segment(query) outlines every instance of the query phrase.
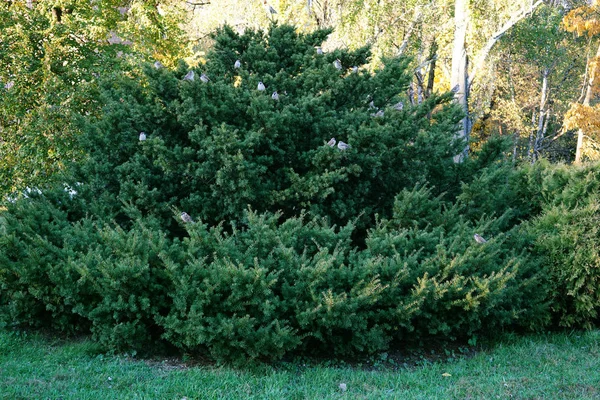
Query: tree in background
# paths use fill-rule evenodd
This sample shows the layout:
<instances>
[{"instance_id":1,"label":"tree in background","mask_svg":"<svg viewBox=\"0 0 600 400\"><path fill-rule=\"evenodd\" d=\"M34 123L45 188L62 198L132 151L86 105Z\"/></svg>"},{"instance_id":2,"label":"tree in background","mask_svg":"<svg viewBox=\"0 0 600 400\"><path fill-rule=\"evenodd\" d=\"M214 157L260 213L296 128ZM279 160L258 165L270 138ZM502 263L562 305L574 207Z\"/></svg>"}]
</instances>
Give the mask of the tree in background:
<instances>
[{"instance_id":1,"label":"tree in background","mask_svg":"<svg viewBox=\"0 0 600 400\"><path fill-rule=\"evenodd\" d=\"M600 108L594 100L600 84L597 78L600 65L600 44L594 57L588 57L583 93L586 94L580 98L581 103L577 102L573 104L565 117L565 124L567 128L578 129L575 163L580 163L584 157L591 159L598 159L600 155L599 135L600 131ZM600 34L600 23L598 16L600 9L599 4L595 1L590 5L581 6L571 11L564 19L565 29L571 32L576 32L578 36L585 35L590 39Z\"/></svg>"},{"instance_id":2,"label":"tree in background","mask_svg":"<svg viewBox=\"0 0 600 400\"><path fill-rule=\"evenodd\" d=\"M501 40L497 59L494 96L488 113L484 114L480 124L476 128L474 134L479 135L481 140L491 134L513 135L513 161L522 159L534 162L542 156L555 160L567 160L571 157L572 136L563 134L563 118L571 101L579 95L579 75L585 70L585 61L580 57L583 41L573 41L570 34L562 29L562 20L566 12L563 8L544 5L537 9L526 23L518 24Z\"/></svg>"},{"instance_id":3,"label":"tree in background","mask_svg":"<svg viewBox=\"0 0 600 400\"><path fill-rule=\"evenodd\" d=\"M37 1L7 1L0 4L0 83L0 196L28 186L34 186L48 180L69 161L80 156L80 151L75 145L75 136L79 133L73 122L74 116L96 112L98 108L97 79L115 71L132 69L132 60L155 59L167 65L186 54L186 42L178 25L183 10L177 9L176 2L158 3L147 1L122 1L112 0L99 2L80 0L65 2L41 0Z\"/></svg>"}]
</instances>

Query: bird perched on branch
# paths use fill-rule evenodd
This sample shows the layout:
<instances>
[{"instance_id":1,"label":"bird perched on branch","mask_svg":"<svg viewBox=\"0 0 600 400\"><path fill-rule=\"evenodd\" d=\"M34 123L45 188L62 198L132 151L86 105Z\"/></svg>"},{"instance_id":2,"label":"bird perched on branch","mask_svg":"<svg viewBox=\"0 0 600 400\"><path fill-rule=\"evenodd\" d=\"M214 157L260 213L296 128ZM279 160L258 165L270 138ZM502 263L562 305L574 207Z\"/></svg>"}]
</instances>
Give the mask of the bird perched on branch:
<instances>
[{"instance_id":1,"label":"bird perched on branch","mask_svg":"<svg viewBox=\"0 0 600 400\"><path fill-rule=\"evenodd\" d=\"M277 101L279 100L279 96L277 92L278 91L274 91L271 97L273 100Z\"/></svg>"},{"instance_id":2,"label":"bird perched on branch","mask_svg":"<svg viewBox=\"0 0 600 400\"><path fill-rule=\"evenodd\" d=\"M318 55L322 55L323 53L322 47L318 46L316 48L316 52Z\"/></svg>"},{"instance_id":3,"label":"bird perched on branch","mask_svg":"<svg viewBox=\"0 0 600 400\"><path fill-rule=\"evenodd\" d=\"M145 141L147 137L146 136L145 132L141 131L143 132L140 132L139 137L139 141Z\"/></svg>"},{"instance_id":4,"label":"bird perched on branch","mask_svg":"<svg viewBox=\"0 0 600 400\"><path fill-rule=\"evenodd\" d=\"M403 110L404 105L403 102L399 101L401 102L399 102L393 106L393 109L399 111Z\"/></svg>"},{"instance_id":5,"label":"bird perched on branch","mask_svg":"<svg viewBox=\"0 0 600 400\"><path fill-rule=\"evenodd\" d=\"M185 223L194 223L193 219L190 216L190 215L185 212L182 212L180 216L181 216L182 221Z\"/></svg>"},{"instance_id":6,"label":"bird perched on branch","mask_svg":"<svg viewBox=\"0 0 600 400\"><path fill-rule=\"evenodd\" d=\"M338 59L337 59L333 62L333 66L334 65L336 69L340 70L342 69L342 65L340 60Z\"/></svg>"},{"instance_id":7,"label":"bird perched on branch","mask_svg":"<svg viewBox=\"0 0 600 400\"><path fill-rule=\"evenodd\" d=\"M259 82L257 86L257 90L260 91L264 91L266 88L264 84L262 83L264 82Z\"/></svg>"},{"instance_id":8,"label":"bird perched on branch","mask_svg":"<svg viewBox=\"0 0 600 400\"><path fill-rule=\"evenodd\" d=\"M336 139L335 138L331 138L327 143L327 145L331 147L335 147L336 143Z\"/></svg>"},{"instance_id":9,"label":"bird perched on branch","mask_svg":"<svg viewBox=\"0 0 600 400\"><path fill-rule=\"evenodd\" d=\"M202 73L200 77L200 80L204 83L208 83L210 80L206 74Z\"/></svg>"},{"instance_id":10,"label":"bird perched on branch","mask_svg":"<svg viewBox=\"0 0 600 400\"><path fill-rule=\"evenodd\" d=\"M345 143L341 141L339 141L337 145L338 149L342 150L342 151L350 148L351 147L350 145Z\"/></svg>"},{"instance_id":11,"label":"bird perched on branch","mask_svg":"<svg viewBox=\"0 0 600 400\"><path fill-rule=\"evenodd\" d=\"M263 3L265 10L270 17L271 17L275 14L277 14L277 12L271 5L267 3L267 0L264 0Z\"/></svg>"},{"instance_id":12,"label":"bird perched on branch","mask_svg":"<svg viewBox=\"0 0 600 400\"><path fill-rule=\"evenodd\" d=\"M476 233L475 232L474 237L475 241L478 243L482 244L487 242L487 240L483 238L483 237Z\"/></svg>"},{"instance_id":13,"label":"bird perched on branch","mask_svg":"<svg viewBox=\"0 0 600 400\"><path fill-rule=\"evenodd\" d=\"M154 64L155 69L159 69L164 68L163 64L159 61L156 61Z\"/></svg>"},{"instance_id":14,"label":"bird perched on branch","mask_svg":"<svg viewBox=\"0 0 600 400\"><path fill-rule=\"evenodd\" d=\"M241 67L241 62L238 58L238 60L236 60L234 64L234 68L237 69Z\"/></svg>"},{"instance_id":15,"label":"bird perched on branch","mask_svg":"<svg viewBox=\"0 0 600 400\"><path fill-rule=\"evenodd\" d=\"M192 70L191 70L184 76L183 80L192 81L194 81L195 75L194 71Z\"/></svg>"}]
</instances>

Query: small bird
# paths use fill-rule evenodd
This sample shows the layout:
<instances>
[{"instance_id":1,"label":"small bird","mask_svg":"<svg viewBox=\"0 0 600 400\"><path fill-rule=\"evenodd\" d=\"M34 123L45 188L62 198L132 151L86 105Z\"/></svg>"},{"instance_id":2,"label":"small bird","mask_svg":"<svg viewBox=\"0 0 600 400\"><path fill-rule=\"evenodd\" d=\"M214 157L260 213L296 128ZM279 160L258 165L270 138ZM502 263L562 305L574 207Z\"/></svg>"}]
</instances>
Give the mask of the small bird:
<instances>
[{"instance_id":1,"label":"small bird","mask_svg":"<svg viewBox=\"0 0 600 400\"><path fill-rule=\"evenodd\" d=\"M347 385L345 383L341 383L340 382L339 387L342 392L345 392L347 389Z\"/></svg>"},{"instance_id":2,"label":"small bird","mask_svg":"<svg viewBox=\"0 0 600 400\"><path fill-rule=\"evenodd\" d=\"M371 114L372 117L379 118L384 116L384 111L382 110L380 110L375 113Z\"/></svg>"},{"instance_id":3,"label":"small bird","mask_svg":"<svg viewBox=\"0 0 600 400\"><path fill-rule=\"evenodd\" d=\"M331 147L335 147L336 143L336 139L335 138L331 138L327 143L327 145Z\"/></svg>"},{"instance_id":4,"label":"small bird","mask_svg":"<svg viewBox=\"0 0 600 400\"><path fill-rule=\"evenodd\" d=\"M319 55L323 55L323 51L321 46L317 46L316 49L316 53Z\"/></svg>"},{"instance_id":5,"label":"small bird","mask_svg":"<svg viewBox=\"0 0 600 400\"><path fill-rule=\"evenodd\" d=\"M141 131L143 132L140 132L139 137L139 141L145 141L147 137L145 132Z\"/></svg>"},{"instance_id":6,"label":"small bird","mask_svg":"<svg viewBox=\"0 0 600 400\"><path fill-rule=\"evenodd\" d=\"M352 68L352 72L355 73L359 72L358 71L358 67L357 66L353 66Z\"/></svg>"},{"instance_id":7,"label":"small bird","mask_svg":"<svg viewBox=\"0 0 600 400\"><path fill-rule=\"evenodd\" d=\"M453 93L457 93L459 91L460 87L460 85L458 84L454 86L451 90Z\"/></svg>"},{"instance_id":8,"label":"small bird","mask_svg":"<svg viewBox=\"0 0 600 400\"><path fill-rule=\"evenodd\" d=\"M236 60L234 64L234 68L237 69L241 67L241 62L238 58L238 60Z\"/></svg>"},{"instance_id":9,"label":"small bird","mask_svg":"<svg viewBox=\"0 0 600 400\"><path fill-rule=\"evenodd\" d=\"M269 4L268 4L266 0L263 1L264 7L267 13L271 16L274 14L277 14L277 11Z\"/></svg>"},{"instance_id":10,"label":"small bird","mask_svg":"<svg viewBox=\"0 0 600 400\"><path fill-rule=\"evenodd\" d=\"M338 59L337 59L333 62L333 66L334 65L336 69L340 70L342 69L342 65L340 60Z\"/></svg>"},{"instance_id":11,"label":"small bird","mask_svg":"<svg viewBox=\"0 0 600 400\"><path fill-rule=\"evenodd\" d=\"M155 69L160 69L164 68L163 64L159 61L156 61L154 64Z\"/></svg>"},{"instance_id":12,"label":"small bird","mask_svg":"<svg viewBox=\"0 0 600 400\"><path fill-rule=\"evenodd\" d=\"M195 75L194 71L192 70L191 70L184 76L183 80L192 81L194 81Z\"/></svg>"},{"instance_id":13,"label":"small bird","mask_svg":"<svg viewBox=\"0 0 600 400\"><path fill-rule=\"evenodd\" d=\"M206 74L202 73L200 77L200 80L204 83L208 83L210 80Z\"/></svg>"},{"instance_id":14,"label":"small bird","mask_svg":"<svg viewBox=\"0 0 600 400\"><path fill-rule=\"evenodd\" d=\"M377 109L377 107L375 106L373 101L370 101L369 106L368 104L369 109Z\"/></svg>"},{"instance_id":15,"label":"small bird","mask_svg":"<svg viewBox=\"0 0 600 400\"><path fill-rule=\"evenodd\" d=\"M342 151L347 149L351 147L350 145L345 143L341 141L339 141L337 145L338 149L342 150Z\"/></svg>"},{"instance_id":16,"label":"small bird","mask_svg":"<svg viewBox=\"0 0 600 400\"><path fill-rule=\"evenodd\" d=\"M264 82L259 82L257 88L258 91L264 91L266 88L264 84L262 83Z\"/></svg>"},{"instance_id":17,"label":"small bird","mask_svg":"<svg viewBox=\"0 0 600 400\"><path fill-rule=\"evenodd\" d=\"M403 110L404 105L403 102L399 101L401 102L399 102L393 106L393 109L399 111Z\"/></svg>"},{"instance_id":18,"label":"small bird","mask_svg":"<svg viewBox=\"0 0 600 400\"><path fill-rule=\"evenodd\" d=\"M478 243L482 244L487 242L487 240L483 238L483 237L476 233L475 232L474 237L475 241Z\"/></svg>"},{"instance_id":19,"label":"small bird","mask_svg":"<svg viewBox=\"0 0 600 400\"><path fill-rule=\"evenodd\" d=\"M185 212L182 212L181 214L181 218L184 223L194 223L193 219L190 216L190 215Z\"/></svg>"},{"instance_id":20,"label":"small bird","mask_svg":"<svg viewBox=\"0 0 600 400\"><path fill-rule=\"evenodd\" d=\"M271 97L273 100L277 101L279 100L279 96L277 92L278 91L274 91Z\"/></svg>"}]
</instances>

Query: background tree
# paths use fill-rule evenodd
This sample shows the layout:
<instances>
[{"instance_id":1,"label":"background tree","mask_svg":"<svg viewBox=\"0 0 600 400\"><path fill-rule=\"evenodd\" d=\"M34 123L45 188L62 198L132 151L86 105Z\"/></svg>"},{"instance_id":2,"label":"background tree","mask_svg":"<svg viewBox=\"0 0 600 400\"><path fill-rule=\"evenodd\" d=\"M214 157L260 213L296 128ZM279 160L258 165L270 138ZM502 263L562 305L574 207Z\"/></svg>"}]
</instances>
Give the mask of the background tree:
<instances>
[{"instance_id":1,"label":"background tree","mask_svg":"<svg viewBox=\"0 0 600 400\"><path fill-rule=\"evenodd\" d=\"M96 112L98 108L97 87L96 82L99 76L109 75L114 71L131 69L133 59L158 59L168 66L186 53L186 43L178 26L181 12L174 3L158 3L145 1L116 1L90 2L86 0L63 2L42 0L2 2L0 6L0 66L1 95L0 115L0 194L4 195L24 186L34 186L47 180L70 160L80 157L80 150L75 145L75 136L79 133L73 122L76 115Z\"/></svg>"},{"instance_id":2,"label":"background tree","mask_svg":"<svg viewBox=\"0 0 600 400\"><path fill-rule=\"evenodd\" d=\"M563 8L543 5L536 10L526 23L517 24L501 41L495 63L497 72L494 80L495 88L490 110L476 127L474 134L481 140L492 133L513 136L513 160L526 159L533 163L542 156L555 160L567 160L571 158L572 135L565 134L562 128L564 115L568 109L570 102L580 94L580 75L585 71L585 61L580 55L586 45L584 40L573 41L570 34L562 29L562 19L566 12Z\"/></svg>"},{"instance_id":3,"label":"background tree","mask_svg":"<svg viewBox=\"0 0 600 400\"><path fill-rule=\"evenodd\" d=\"M598 143L598 136L600 125L598 121L599 108L595 101L595 96L599 83L597 79L600 56L600 45L594 57L588 57L583 91L585 95L580 98L581 103L573 103L565 118L565 124L567 128L578 129L575 163L580 163L584 157L596 160L600 154L600 147ZM565 29L572 32L592 38L600 33L600 24L598 17L600 9L596 0L590 5L581 6L569 12L564 19Z\"/></svg>"}]
</instances>

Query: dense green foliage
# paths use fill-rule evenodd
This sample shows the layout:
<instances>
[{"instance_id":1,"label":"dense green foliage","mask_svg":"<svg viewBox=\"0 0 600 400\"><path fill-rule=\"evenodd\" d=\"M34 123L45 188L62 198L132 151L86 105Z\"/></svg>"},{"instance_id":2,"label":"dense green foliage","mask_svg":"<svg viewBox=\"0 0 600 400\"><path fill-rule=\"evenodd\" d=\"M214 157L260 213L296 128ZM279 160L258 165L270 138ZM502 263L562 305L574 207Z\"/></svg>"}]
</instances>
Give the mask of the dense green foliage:
<instances>
[{"instance_id":1,"label":"dense green foliage","mask_svg":"<svg viewBox=\"0 0 600 400\"><path fill-rule=\"evenodd\" d=\"M66 331L89 328L106 348L143 350L151 340L162 339L187 352L208 350L216 359L277 358L292 350L315 351L342 354L386 349L392 343L411 337L436 336L446 338L465 337L516 324L528 328L544 326L549 318L544 287L533 287L540 279L537 266L522 251L524 241L498 231L502 218L471 222L462 217L461 205L447 208L425 188L402 192L396 199L392 220L382 220L369 233L364 251L351 244L352 224L336 230L321 220L308 220L304 217L281 220L281 215L259 215L251 211L232 233L200 223L185 225L189 237L169 241L165 234L140 222L127 231L117 226L102 226L87 219L69 225L58 208L36 197L11 205L3 223L7 231L1 243L4 287L0 315L5 324L17 326L30 322ZM44 202L46 215L34 215L48 226L63 224L64 230L53 235L63 243L51 243L53 237L24 233L23 225L29 222L33 232L38 222L19 220L20 213L27 213ZM471 239L475 229L498 235L483 247Z\"/></svg>"},{"instance_id":2,"label":"dense green foliage","mask_svg":"<svg viewBox=\"0 0 600 400\"><path fill-rule=\"evenodd\" d=\"M99 96L97 88L99 76L107 80L114 71L122 73L135 67L136 61L156 58L167 64L171 57L182 57L185 53L185 42L179 24L181 12L164 2L161 16L156 2L144 0L104 0L96 4L87 0L56 1L52 0L38 0L32 1L16 0L0 2L0 133L0 196L47 182L69 162L82 156L77 140L79 130L74 121L77 115L94 114L100 110Z\"/></svg>"},{"instance_id":3,"label":"dense green foliage","mask_svg":"<svg viewBox=\"0 0 600 400\"><path fill-rule=\"evenodd\" d=\"M218 32L215 45L206 64L195 70L195 81L181 79L189 72L184 64L175 71L148 66L141 76L123 76L103 83L105 105L101 118L87 120L83 146L89 157L80 167L76 180L87 183L82 190L103 194L94 213L121 218L122 202L133 203L142 213L156 215L168 226L173 224L171 208L175 207L211 224L238 219L249 206L258 211L282 212L285 217L296 215L303 208L338 225L357 217L361 228L373 222L373 214L389 216L395 195L403 188L426 180L439 191L451 189L460 176L451 158L456 153L453 132L460 117L458 109L448 104L452 96L434 96L416 107L406 105L400 112L391 107L402 100L409 80L404 59L389 59L385 68L373 74L363 70L353 73L352 66L362 67L369 54L367 48L354 51L340 50L322 56L314 50L331 31L326 30L300 36L290 26L274 27L268 32L248 32L240 36L227 27ZM350 144L351 148L344 151L326 144L331 138ZM198 78L203 72L211 80L205 83ZM139 142L138 134L146 132L147 141ZM332 63L338 58L343 68L339 71ZM373 117L378 108L385 112L383 117ZM257 91L258 82L263 82L267 90ZM237 59L241 60L241 69L233 66ZM280 100L271 99L276 90Z\"/></svg>"},{"instance_id":4,"label":"dense green foliage","mask_svg":"<svg viewBox=\"0 0 600 400\"><path fill-rule=\"evenodd\" d=\"M372 74L350 68L367 62L368 50L338 51L323 55L314 51L330 31L299 36L292 27L274 25L268 33L249 31L240 36L227 27L217 32L215 48L193 79L183 79L189 71L183 63L174 71L147 65L142 72L117 75L100 82L102 116L80 117L84 160L73 164L59 182L7 203L0 220L0 325L43 327L66 332L90 332L106 349L146 351L159 343L191 353L208 353L217 360L277 359L291 352L314 352L343 355L382 350L408 339L431 337L453 339L493 333L503 329L543 329L555 318L563 326L591 326L595 322L598 299L589 293L597 287L597 252L590 251L597 236L597 174L555 169L543 164L515 169L502 163L503 141L492 140L465 163L453 164L452 157L462 145L453 138L461 112L448 103L451 95L433 95L419 105L393 109L403 98L407 83L404 59L389 59L383 69ZM345 150L326 145L332 136L353 146ZM196 222L182 221L179 212L187 211ZM475 232L489 239L484 244L473 240ZM256 90L260 80L269 91ZM206 82L199 79L203 72L211 79Z\"/></svg>"},{"instance_id":5,"label":"dense green foliage","mask_svg":"<svg viewBox=\"0 0 600 400\"><path fill-rule=\"evenodd\" d=\"M598 208L600 181L600 171L598 163L583 167L555 166L543 162L533 165L526 165L516 169L504 168L486 171L465 187L459 199L468 203L479 212L486 213L509 211L513 221L526 221L520 230L531 237L529 253L536 258L548 277L550 295L549 299L557 325L568 327L583 326L589 328L597 325L600 306L599 287L600 269L600 255L598 251L600 212Z\"/></svg>"},{"instance_id":6,"label":"dense green foliage","mask_svg":"<svg viewBox=\"0 0 600 400\"><path fill-rule=\"evenodd\" d=\"M600 305L600 166L596 165L588 168L574 169L565 167L553 168L551 174L547 179L548 185L553 193L540 216L531 221L529 228L535 238L535 255L544 263L550 274L552 285L552 305L559 325L568 327L579 326L590 328L598 325Z\"/></svg>"}]
</instances>

